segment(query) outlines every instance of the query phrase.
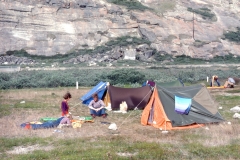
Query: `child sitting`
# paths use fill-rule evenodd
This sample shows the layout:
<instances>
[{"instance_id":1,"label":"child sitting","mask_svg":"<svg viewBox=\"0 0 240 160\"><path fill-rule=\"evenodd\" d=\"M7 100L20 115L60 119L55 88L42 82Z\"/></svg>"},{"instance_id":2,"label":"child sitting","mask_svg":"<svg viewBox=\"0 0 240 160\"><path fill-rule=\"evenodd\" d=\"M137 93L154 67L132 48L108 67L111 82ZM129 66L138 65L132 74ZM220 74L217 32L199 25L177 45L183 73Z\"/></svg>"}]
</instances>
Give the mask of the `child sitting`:
<instances>
[{"instance_id":1,"label":"child sitting","mask_svg":"<svg viewBox=\"0 0 240 160\"><path fill-rule=\"evenodd\" d=\"M58 124L58 128L62 128L64 126L71 126L71 121L72 117L68 114L67 115L66 114L62 120L61 119L59 126Z\"/></svg>"}]
</instances>

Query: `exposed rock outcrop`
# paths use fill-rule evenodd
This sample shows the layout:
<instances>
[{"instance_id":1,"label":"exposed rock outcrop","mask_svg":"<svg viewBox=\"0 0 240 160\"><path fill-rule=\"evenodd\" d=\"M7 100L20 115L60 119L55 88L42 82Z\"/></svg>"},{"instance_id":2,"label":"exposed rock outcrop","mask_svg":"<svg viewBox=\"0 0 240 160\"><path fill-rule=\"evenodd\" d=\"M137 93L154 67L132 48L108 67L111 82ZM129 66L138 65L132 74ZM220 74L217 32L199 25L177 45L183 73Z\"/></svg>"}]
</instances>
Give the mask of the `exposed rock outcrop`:
<instances>
[{"instance_id":1,"label":"exposed rock outcrop","mask_svg":"<svg viewBox=\"0 0 240 160\"><path fill-rule=\"evenodd\" d=\"M105 0L17 0L1 0L0 3L0 54L4 54L10 50L26 50L29 54L50 56L58 54L67 54L77 49L87 48L94 48L103 44L117 37L126 36L125 35L146 38L151 42L150 49L142 54L138 54L136 49L125 51L126 55L120 52L116 52L112 53L113 59L123 58L132 59L134 54L142 58L150 58L152 54L153 49L175 55L180 55L184 54L192 57L205 58L211 58L216 55L224 55L230 53L240 56L240 45L221 38L224 33L229 30L233 30L237 27L240 27L240 2L237 0L228 0L224 1L218 0L173 0L169 1L159 0L138 0L144 5L154 9L152 10L139 11L135 10L129 10L122 6L109 3ZM205 19L197 14L188 11L188 8L208 8L215 16L213 20ZM166 3L171 3L174 7L164 10L164 12L158 13ZM77 61L83 62L86 57L76 57ZM100 60L105 61L104 55ZM110 57L107 52L105 57Z\"/></svg>"},{"instance_id":2,"label":"exposed rock outcrop","mask_svg":"<svg viewBox=\"0 0 240 160\"><path fill-rule=\"evenodd\" d=\"M24 65L22 64L28 65L34 64L38 63L34 60L24 57L19 57L11 55L12 56L0 56L0 65Z\"/></svg>"}]
</instances>

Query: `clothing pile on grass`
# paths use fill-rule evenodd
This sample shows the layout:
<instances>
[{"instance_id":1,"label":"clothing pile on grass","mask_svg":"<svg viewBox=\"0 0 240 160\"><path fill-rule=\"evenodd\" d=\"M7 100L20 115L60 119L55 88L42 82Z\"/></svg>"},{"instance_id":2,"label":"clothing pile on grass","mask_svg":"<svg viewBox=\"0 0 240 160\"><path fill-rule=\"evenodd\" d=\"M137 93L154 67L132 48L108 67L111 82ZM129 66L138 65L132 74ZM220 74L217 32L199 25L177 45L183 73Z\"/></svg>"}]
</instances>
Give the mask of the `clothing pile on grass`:
<instances>
[{"instance_id":1,"label":"clothing pile on grass","mask_svg":"<svg viewBox=\"0 0 240 160\"><path fill-rule=\"evenodd\" d=\"M240 107L238 106L236 106L230 109L231 112L234 112L233 118L239 118L240 120L240 113L239 115L240 111Z\"/></svg>"},{"instance_id":2,"label":"clothing pile on grass","mask_svg":"<svg viewBox=\"0 0 240 160\"><path fill-rule=\"evenodd\" d=\"M31 129L41 129L54 128L58 126L59 125L61 121L64 117L59 117L61 118L49 118L49 120L44 121L42 118L40 121L36 121L23 123L20 125L22 128Z\"/></svg>"},{"instance_id":3,"label":"clothing pile on grass","mask_svg":"<svg viewBox=\"0 0 240 160\"><path fill-rule=\"evenodd\" d=\"M73 119L71 120L71 124L65 124L60 121L64 120L64 117L56 118L52 118L48 117L44 118L41 118L40 121L35 121L22 123L20 126L23 128L28 129L34 129L32 130L40 129L57 128L55 127L59 128L70 127L75 128L79 128L81 127L83 123L88 122L94 122L92 118L93 117L83 117L77 116Z\"/></svg>"}]
</instances>

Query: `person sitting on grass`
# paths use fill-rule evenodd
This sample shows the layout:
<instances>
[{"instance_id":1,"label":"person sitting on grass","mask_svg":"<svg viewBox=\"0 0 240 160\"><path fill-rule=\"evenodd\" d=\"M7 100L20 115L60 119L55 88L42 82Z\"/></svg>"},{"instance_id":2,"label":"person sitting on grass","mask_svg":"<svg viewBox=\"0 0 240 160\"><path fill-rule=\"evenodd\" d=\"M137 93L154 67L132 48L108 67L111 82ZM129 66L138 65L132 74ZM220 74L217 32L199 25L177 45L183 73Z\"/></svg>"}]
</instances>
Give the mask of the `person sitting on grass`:
<instances>
[{"instance_id":1,"label":"person sitting on grass","mask_svg":"<svg viewBox=\"0 0 240 160\"><path fill-rule=\"evenodd\" d=\"M90 102L88 108L89 106L91 116L94 118L97 116L102 116L104 119L107 115L105 112L105 105L103 101L101 100L99 100L98 96L95 92L92 96L93 98L94 99Z\"/></svg>"},{"instance_id":2,"label":"person sitting on grass","mask_svg":"<svg viewBox=\"0 0 240 160\"><path fill-rule=\"evenodd\" d=\"M229 77L228 78L224 85L224 88L234 88L235 82L235 80L233 78Z\"/></svg>"}]
</instances>

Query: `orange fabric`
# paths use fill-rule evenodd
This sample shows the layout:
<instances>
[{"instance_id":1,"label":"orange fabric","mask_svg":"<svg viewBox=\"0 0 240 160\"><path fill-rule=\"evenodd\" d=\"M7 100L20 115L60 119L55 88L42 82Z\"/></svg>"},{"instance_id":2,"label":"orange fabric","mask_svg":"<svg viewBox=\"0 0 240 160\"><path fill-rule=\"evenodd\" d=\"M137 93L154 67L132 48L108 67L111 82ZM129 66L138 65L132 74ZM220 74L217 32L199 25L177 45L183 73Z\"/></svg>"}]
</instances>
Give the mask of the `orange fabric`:
<instances>
[{"instance_id":1,"label":"orange fabric","mask_svg":"<svg viewBox=\"0 0 240 160\"><path fill-rule=\"evenodd\" d=\"M202 124L195 124L187 126L177 127L172 127L171 121L168 118L165 112L162 104L158 94L157 88L155 88L151 97L149 101L149 102L145 108L142 113L141 120L141 124L144 125L150 125L156 128L158 128L162 130L168 130L181 129L196 128L201 127L204 125ZM148 119L150 115L150 112L153 105L154 107L154 112L153 119L153 123L151 124L148 123Z\"/></svg>"},{"instance_id":2,"label":"orange fabric","mask_svg":"<svg viewBox=\"0 0 240 160\"><path fill-rule=\"evenodd\" d=\"M172 126L170 121L165 113L164 109L160 100L158 97L158 95L157 88L155 88L152 95L150 100L146 107L145 108L142 113L141 122L142 125L151 125L156 128L160 128L165 130L169 130L172 129ZM148 124L148 119L150 112L151 109L154 104L154 109L153 122L152 124Z\"/></svg>"},{"instance_id":3,"label":"orange fabric","mask_svg":"<svg viewBox=\"0 0 240 160\"><path fill-rule=\"evenodd\" d=\"M213 89L216 88L214 89L226 88L223 86L215 86L211 87L206 87L209 89Z\"/></svg>"},{"instance_id":4,"label":"orange fabric","mask_svg":"<svg viewBox=\"0 0 240 160\"><path fill-rule=\"evenodd\" d=\"M62 116L64 116L70 113L68 111L64 112L66 113L62 112Z\"/></svg>"}]
</instances>

